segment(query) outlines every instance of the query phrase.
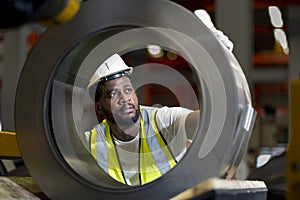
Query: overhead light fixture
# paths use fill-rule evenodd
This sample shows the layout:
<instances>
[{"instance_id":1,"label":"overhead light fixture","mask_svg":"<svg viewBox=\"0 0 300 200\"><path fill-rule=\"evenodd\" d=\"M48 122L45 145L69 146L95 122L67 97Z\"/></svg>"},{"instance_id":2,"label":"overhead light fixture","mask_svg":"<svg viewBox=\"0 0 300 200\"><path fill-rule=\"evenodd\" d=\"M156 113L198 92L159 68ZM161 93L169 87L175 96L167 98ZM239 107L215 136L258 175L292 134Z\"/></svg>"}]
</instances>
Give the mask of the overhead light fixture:
<instances>
[{"instance_id":1,"label":"overhead light fixture","mask_svg":"<svg viewBox=\"0 0 300 200\"><path fill-rule=\"evenodd\" d=\"M163 53L161 47L157 45L147 45L147 50L151 56L155 58L162 57Z\"/></svg>"},{"instance_id":2,"label":"overhead light fixture","mask_svg":"<svg viewBox=\"0 0 300 200\"><path fill-rule=\"evenodd\" d=\"M284 53L287 55L289 53L289 49L287 40L286 33L285 34L284 30L280 29L274 29L274 35L276 42L278 42L282 48Z\"/></svg>"},{"instance_id":3,"label":"overhead light fixture","mask_svg":"<svg viewBox=\"0 0 300 200\"><path fill-rule=\"evenodd\" d=\"M281 28L283 27L283 23L282 16L280 9L276 6L269 6L268 9L268 11L272 25L276 28Z\"/></svg>"},{"instance_id":4,"label":"overhead light fixture","mask_svg":"<svg viewBox=\"0 0 300 200\"><path fill-rule=\"evenodd\" d=\"M258 156L257 159L256 168L259 168L263 166L268 163L268 162L271 158L272 156L269 154L262 154Z\"/></svg>"},{"instance_id":5,"label":"overhead light fixture","mask_svg":"<svg viewBox=\"0 0 300 200\"><path fill-rule=\"evenodd\" d=\"M167 54L167 58L170 60L172 60L172 61L177 59L177 54L176 54L172 52L168 52Z\"/></svg>"}]
</instances>

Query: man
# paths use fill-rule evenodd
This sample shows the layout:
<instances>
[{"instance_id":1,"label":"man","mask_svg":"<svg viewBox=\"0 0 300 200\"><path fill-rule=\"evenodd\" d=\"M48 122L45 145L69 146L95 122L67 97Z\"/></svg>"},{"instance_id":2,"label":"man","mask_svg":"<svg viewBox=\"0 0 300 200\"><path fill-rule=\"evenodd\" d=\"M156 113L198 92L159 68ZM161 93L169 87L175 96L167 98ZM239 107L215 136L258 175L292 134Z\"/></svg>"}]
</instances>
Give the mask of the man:
<instances>
[{"instance_id":1,"label":"man","mask_svg":"<svg viewBox=\"0 0 300 200\"><path fill-rule=\"evenodd\" d=\"M104 119L101 123L96 126L90 132L86 133L90 146L91 153L101 168L109 174L113 178L118 181L128 185L141 185L152 181L158 178L175 166L178 161L182 158L186 151L188 141L193 139L198 127L199 121L199 111L194 111L179 107L175 107L171 108L167 107L158 108L139 105L138 99L130 79L133 68L127 66L118 54L114 54L105 61L98 69L92 78L88 87L90 91L94 91L95 101L95 108L97 116Z\"/></svg>"}]
</instances>

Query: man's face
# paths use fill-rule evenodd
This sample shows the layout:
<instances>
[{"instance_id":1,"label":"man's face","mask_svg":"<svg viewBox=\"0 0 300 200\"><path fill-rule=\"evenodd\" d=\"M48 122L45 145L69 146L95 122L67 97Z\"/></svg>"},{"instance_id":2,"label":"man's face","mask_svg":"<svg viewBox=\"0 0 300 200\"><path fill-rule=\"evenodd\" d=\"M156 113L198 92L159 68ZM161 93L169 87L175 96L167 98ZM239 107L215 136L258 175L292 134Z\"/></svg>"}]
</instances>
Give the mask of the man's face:
<instances>
[{"instance_id":1,"label":"man's face","mask_svg":"<svg viewBox=\"0 0 300 200\"><path fill-rule=\"evenodd\" d=\"M98 111L102 113L108 121L115 123L120 127L126 128L136 122L139 118L138 99L134 89L129 78L125 76L120 78L114 79L103 84L103 92L100 99L96 104Z\"/></svg>"}]
</instances>

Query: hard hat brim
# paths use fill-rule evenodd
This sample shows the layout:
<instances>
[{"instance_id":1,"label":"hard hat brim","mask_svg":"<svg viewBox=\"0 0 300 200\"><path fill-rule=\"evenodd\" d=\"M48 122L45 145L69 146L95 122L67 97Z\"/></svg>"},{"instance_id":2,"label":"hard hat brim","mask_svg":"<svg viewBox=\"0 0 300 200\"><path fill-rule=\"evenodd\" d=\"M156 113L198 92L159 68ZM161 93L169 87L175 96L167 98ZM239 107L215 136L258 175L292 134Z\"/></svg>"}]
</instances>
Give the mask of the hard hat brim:
<instances>
[{"instance_id":1,"label":"hard hat brim","mask_svg":"<svg viewBox=\"0 0 300 200\"><path fill-rule=\"evenodd\" d=\"M108 81L118 78L125 76L128 76L132 74L133 70L133 68L132 67L128 67L126 70L122 70L115 72L111 74L108 74L107 76L99 78L99 79L93 82L90 82L87 88L89 88L96 84L101 84Z\"/></svg>"},{"instance_id":2,"label":"hard hat brim","mask_svg":"<svg viewBox=\"0 0 300 200\"><path fill-rule=\"evenodd\" d=\"M99 79L98 83L102 83L115 79L125 76L127 76L132 74L133 68L131 67L127 68L129 69L118 71L120 72L116 72L110 75L108 75Z\"/></svg>"}]
</instances>

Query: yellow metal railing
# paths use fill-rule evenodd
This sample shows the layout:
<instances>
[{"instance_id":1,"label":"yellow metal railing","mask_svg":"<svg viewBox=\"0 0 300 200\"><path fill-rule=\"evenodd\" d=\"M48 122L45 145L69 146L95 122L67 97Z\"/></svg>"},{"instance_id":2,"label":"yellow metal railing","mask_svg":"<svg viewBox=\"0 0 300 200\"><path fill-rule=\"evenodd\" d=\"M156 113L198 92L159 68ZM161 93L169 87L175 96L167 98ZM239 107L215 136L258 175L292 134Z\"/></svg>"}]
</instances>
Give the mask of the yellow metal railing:
<instances>
[{"instance_id":1,"label":"yellow metal railing","mask_svg":"<svg viewBox=\"0 0 300 200\"><path fill-rule=\"evenodd\" d=\"M20 158L21 156L21 154L18 145L16 135L16 133L12 132L7 132L1 131L0 134L0 158Z\"/></svg>"}]
</instances>

